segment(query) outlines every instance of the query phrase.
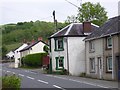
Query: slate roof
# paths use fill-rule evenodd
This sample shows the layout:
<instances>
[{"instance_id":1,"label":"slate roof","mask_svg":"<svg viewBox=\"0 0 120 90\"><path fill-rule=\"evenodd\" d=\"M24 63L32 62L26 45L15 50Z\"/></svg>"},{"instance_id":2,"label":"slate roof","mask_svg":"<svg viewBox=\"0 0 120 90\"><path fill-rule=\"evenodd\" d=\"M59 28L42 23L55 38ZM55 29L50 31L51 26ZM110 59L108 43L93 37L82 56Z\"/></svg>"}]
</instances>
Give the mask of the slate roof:
<instances>
[{"instance_id":1,"label":"slate roof","mask_svg":"<svg viewBox=\"0 0 120 90\"><path fill-rule=\"evenodd\" d=\"M104 23L104 24L94 31L89 35L85 38L85 40L89 40L98 38L107 36L115 34L120 33L120 16L118 16L116 17L110 18L109 20Z\"/></svg>"},{"instance_id":2,"label":"slate roof","mask_svg":"<svg viewBox=\"0 0 120 90\"><path fill-rule=\"evenodd\" d=\"M50 36L50 38L59 37L64 37L75 36L73 37L78 36L86 36L83 32L83 24L81 23L73 23L71 24L70 24L59 31L54 34ZM90 31L93 31L98 28L98 26L93 24L91 24L92 27L91 28L92 30ZM85 32L88 33L90 32Z\"/></svg>"},{"instance_id":3,"label":"slate roof","mask_svg":"<svg viewBox=\"0 0 120 90\"><path fill-rule=\"evenodd\" d=\"M38 43L41 42L47 45L49 45L41 40L39 40L27 46L21 50L19 51L21 52L29 49Z\"/></svg>"}]
</instances>

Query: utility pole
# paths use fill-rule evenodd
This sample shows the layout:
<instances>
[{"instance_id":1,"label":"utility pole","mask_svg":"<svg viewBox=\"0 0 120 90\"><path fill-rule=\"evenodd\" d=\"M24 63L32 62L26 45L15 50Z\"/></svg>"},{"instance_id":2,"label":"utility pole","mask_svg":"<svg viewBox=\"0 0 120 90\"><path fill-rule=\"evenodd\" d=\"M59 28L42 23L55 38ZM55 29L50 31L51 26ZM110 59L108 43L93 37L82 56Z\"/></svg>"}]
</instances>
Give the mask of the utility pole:
<instances>
[{"instance_id":1,"label":"utility pole","mask_svg":"<svg viewBox=\"0 0 120 90\"><path fill-rule=\"evenodd\" d=\"M57 31L57 21L55 17L55 9L53 12L53 18L55 27L55 31Z\"/></svg>"}]
</instances>

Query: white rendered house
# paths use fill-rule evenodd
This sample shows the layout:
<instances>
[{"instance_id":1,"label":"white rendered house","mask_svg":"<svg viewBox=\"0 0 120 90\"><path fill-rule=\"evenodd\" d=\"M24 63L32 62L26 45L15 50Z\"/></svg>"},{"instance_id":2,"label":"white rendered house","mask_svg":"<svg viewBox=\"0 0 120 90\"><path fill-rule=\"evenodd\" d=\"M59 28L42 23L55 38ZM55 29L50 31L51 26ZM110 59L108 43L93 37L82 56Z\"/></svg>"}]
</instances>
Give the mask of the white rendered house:
<instances>
[{"instance_id":1,"label":"white rendered house","mask_svg":"<svg viewBox=\"0 0 120 90\"><path fill-rule=\"evenodd\" d=\"M13 59L14 57L14 53L15 52L11 51L7 53L6 56L8 59Z\"/></svg>"},{"instance_id":2,"label":"white rendered house","mask_svg":"<svg viewBox=\"0 0 120 90\"><path fill-rule=\"evenodd\" d=\"M18 52L27 46L29 45L25 43L23 44L14 51L15 64L15 68L19 68L18 67L20 63L19 64L20 60L19 62L20 58L20 52Z\"/></svg>"},{"instance_id":3,"label":"white rendered house","mask_svg":"<svg viewBox=\"0 0 120 90\"><path fill-rule=\"evenodd\" d=\"M56 71L64 69L66 69L69 73L71 75L79 76L80 74L85 72L85 42L83 41L87 35L88 35L94 30L99 27L95 25L90 23L91 22L84 22L83 24L81 23L73 23L67 26L54 34L49 38L50 40L50 51L51 61L52 71Z\"/></svg>"},{"instance_id":4,"label":"white rendered house","mask_svg":"<svg viewBox=\"0 0 120 90\"><path fill-rule=\"evenodd\" d=\"M21 57L20 55L21 58L26 56L26 55L38 53L42 53L46 51L43 50L43 48L46 44L48 47L48 43L47 45L44 41L40 40L37 40L39 41L34 42L21 50L20 49L20 53Z\"/></svg>"}]
</instances>

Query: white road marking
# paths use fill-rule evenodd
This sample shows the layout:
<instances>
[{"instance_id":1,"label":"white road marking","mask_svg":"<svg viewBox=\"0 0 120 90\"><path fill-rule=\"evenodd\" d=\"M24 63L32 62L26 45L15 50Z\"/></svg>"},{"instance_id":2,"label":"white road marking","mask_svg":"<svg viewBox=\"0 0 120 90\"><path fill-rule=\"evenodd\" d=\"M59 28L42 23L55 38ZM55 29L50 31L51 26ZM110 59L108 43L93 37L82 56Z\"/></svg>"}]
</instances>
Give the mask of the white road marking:
<instances>
[{"instance_id":1,"label":"white road marking","mask_svg":"<svg viewBox=\"0 0 120 90\"><path fill-rule=\"evenodd\" d=\"M34 72L28 72L30 73L37 74Z\"/></svg>"},{"instance_id":2,"label":"white road marking","mask_svg":"<svg viewBox=\"0 0 120 90\"><path fill-rule=\"evenodd\" d=\"M14 74L15 74L15 72L11 72Z\"/></svg>"},{"instance_id":3,"label":"white road marking","mask_svg":"<svg viewBox=\"0 0 120 90\"><path fill-rule=\"evenodd\" d=\"M33 80L34 80L34 78L27 76L26 77Z\"/></svg>"},{"instance_id":4,"label":"white road marking","mask_svg":"<svg viewBox=\"0 0 120 90\"><path fill-rule=\"evenodd\" d=\"M10 72L12 71L8 71L6 72Z\"/></svg>"},{"instance_id":5,"label":"white road marking","mask_svg":"<svg viewBox=\"0 0 120 90\"><path fill-rule=\"evenodd\" d=\"M38 81L43 83L48 84L48 82L42 80L38 80Z\"/></svg>"},{"instance_id":6,"label":"white road marking","mask_svg":"<svg viewBox=\"0 0 120 90\"><path fill-rule=\"evenodd\" d=\"M79 81L72 79L68 79L71 81L82 83L83 82Z\"/></svg>"},{"instance_id":7,"label":"white road marking","mask_svg":"<svg viewBox=\"0 0 120 90\"><path fill-rule=\"evenodd\" d=\"M55 85L52 85L55 87L60 89L65 90L65 89L59 86Z\"/></svg>"},{"instance_id":8,"label":"white road marking","mask_svg":"<svg viewBox=\"0 0 120 90\"><path fill-rule=\"evenodd\" d=\"M106 88L110 88L108 87L102 86L100 85L96 85L99 87Z\"/></svg>"},{"instance_id":9,"label":"white road marking","mask_svg":"<svg viewBox=\"0 0 120 90\"><path fill-rule=\"evenodd\" d=\"M24 75L22 74L20 74L18 75L24 77Z\"/></svg>"}]
</instances>

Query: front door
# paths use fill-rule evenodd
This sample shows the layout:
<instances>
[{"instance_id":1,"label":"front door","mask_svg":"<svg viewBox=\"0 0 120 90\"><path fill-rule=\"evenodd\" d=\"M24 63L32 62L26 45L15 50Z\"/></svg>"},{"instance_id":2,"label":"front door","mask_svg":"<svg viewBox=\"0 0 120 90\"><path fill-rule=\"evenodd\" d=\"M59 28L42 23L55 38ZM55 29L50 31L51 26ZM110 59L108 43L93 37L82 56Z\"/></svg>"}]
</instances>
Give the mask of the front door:
<instances>
[{"instance_id":1,"label":"front door","mask_svg":"<svg viewBox=\"0 0 120 90\"><path fill-rule=\"evenodd\" d=\"M102 62L101 57L98 57L98 74L100 79L102 79Z\"/></svg>"},{"instance_id":2,"label":"front door","mask_svg":"<svg viewBox=\"0 0 120 90\"><path fill-rule=\"evenodd\" d=\"M118 66L118 81L120 81L120 58L118 57L117 56Z\"/></svg>"}]
</instances>

